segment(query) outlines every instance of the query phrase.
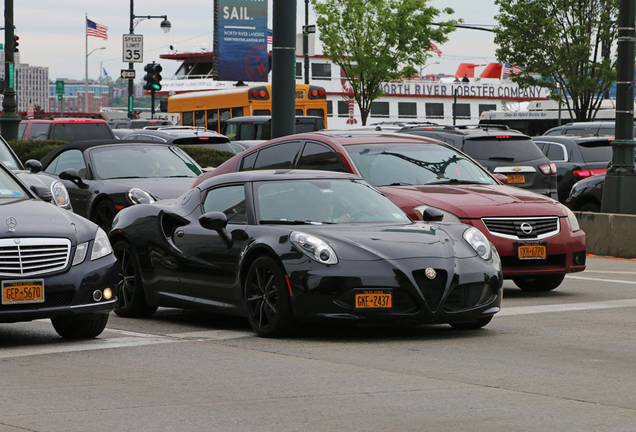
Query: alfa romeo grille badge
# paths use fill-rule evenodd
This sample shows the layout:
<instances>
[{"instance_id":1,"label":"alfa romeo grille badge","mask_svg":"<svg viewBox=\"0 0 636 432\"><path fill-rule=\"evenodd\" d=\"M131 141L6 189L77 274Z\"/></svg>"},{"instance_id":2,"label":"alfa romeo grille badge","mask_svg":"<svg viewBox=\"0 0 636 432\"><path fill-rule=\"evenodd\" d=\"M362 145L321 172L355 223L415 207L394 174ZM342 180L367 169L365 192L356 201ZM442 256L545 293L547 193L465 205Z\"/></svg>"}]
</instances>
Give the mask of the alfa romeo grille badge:
<instances>
[{"instance_id":1,"label":"alfa romeo grille badge","mask_svg":"<svg viewBox=\"0 0 636 432\"><path fill-rule=\"evenodd\" d=\"M434 279L436 276L436 271L432 268L427 268L425 271L426 276L430 279Z\"/></svg>"}]
</instances>

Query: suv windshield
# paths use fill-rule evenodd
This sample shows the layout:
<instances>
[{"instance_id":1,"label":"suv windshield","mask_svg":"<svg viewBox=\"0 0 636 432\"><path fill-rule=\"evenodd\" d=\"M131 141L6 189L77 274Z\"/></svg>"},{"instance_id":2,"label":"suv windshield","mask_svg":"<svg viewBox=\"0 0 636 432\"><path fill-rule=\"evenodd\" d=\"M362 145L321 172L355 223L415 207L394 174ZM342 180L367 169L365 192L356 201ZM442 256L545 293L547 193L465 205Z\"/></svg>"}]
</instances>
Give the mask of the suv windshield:
<instances>
[{"instance_id":1,"label":"suv windshield","mask_svg":"<svg viewBox=\"0 0 636 432\"><path fill-rule=\"evenodd\" d=\"M70 142L89 140L108 139L112 139L113 136L109 126L105 123L59 123L51 125L53 129L50 138L52 140L58 140Z\"/></svg>"},{"instance_id":2,"label":"suv windshield","mask_svg":"<svg viewBox=\"0 0 636 432\"><path fill-rule=\"evenodd\" d=\"M418 185L446 183L464 183L499 184L485 170L463 155L445 146L434 144L397 144L383 143L381 144L370 144L350 145L345 148L354 161L363 178L375 186L408 185Z\"/></svg>"},{"instance_id":3,"label":"suv windshield","mask_svg":"<svg viewBox=\"0 0 636 432\"><path fill-rule=\"evenodd\" d=\"M611 144L609 140L598 141L585 142L578 144L581 151L583 158L586 162L597 162L610 161L612 158L613 150Z\"/></svg>"},{"instance_id":4,"label":"suv windshield","mask_svg":"<svg viewBox=\"0 0 636 432\"><path fill-rule=\"evenodd\" d=\"M494 137L482 137L473 139L466 138L464 142L463 151L472 157L479 160L506 160L512 162L517 162L533 160L544 157L541 151L531 139L506 139L497 139Z\"/></svg>"}]
</instances>

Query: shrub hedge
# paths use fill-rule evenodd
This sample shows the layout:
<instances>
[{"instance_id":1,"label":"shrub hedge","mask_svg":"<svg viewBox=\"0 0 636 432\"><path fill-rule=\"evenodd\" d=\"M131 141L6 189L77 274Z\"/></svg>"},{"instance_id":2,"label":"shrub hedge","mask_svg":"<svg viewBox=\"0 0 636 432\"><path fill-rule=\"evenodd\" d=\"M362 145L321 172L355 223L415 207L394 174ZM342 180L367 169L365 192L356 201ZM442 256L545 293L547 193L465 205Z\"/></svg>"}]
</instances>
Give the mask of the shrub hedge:
<instances>
[{"instance_id":1,"label":"shrub hedge","mask_svg":"<svg viewBox=\"0 0 636 432\"><path fill-rule=\"evenodd\" d=\"M14 140L9 143L23 164L30 159L40 160L49 153L58 147L67 143L64 141L42 140ZM202 167L216 167L230 158L235 155L234 153L201 147L193 146L179 146L189 155Z\"/></svg>"}]
</instances>

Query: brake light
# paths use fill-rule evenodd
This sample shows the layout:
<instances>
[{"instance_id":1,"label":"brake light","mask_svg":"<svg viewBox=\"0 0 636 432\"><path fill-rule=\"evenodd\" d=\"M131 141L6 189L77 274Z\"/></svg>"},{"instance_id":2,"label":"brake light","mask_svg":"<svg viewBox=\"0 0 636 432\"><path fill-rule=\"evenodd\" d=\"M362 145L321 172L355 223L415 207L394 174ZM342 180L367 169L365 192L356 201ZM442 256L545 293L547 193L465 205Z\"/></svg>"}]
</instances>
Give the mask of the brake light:
<instances>
[{"instance_id":1,"label":"brake light","mask_svg":"<svg viewBox=\"0 0 636 432\"><path fill-rule=\"evenodd\" d=\"M539 166L540 169L545 175L549 175L551 171L550 166L550 164L545 165Z\"/></svg>"},{"instance_id":2,"label":"brake light","mask_svg":"<svg viewBox=\"0 0 636 432\"><path fill-rule=\"evenodd\" d=\"M573 171L573 177L581 178L585 178L605 173L607 169L603 168L598 169L582 170L577 170Z\"/></svg>"},{"instance_id":3,"label":"brake light","mask_svg":"<svg viewBox=\"0 0 636 432\"><path fill-rule=\"evenodd\" d=\"M512 137L510 136L496 136L496 139L509 139Z\"/></svg>"},{"instance_id":4,"label":"brake light","mask_svg":"<svg viewBox=\"0 0 636 432\"><path fill-rule=\"evenodd\" d=\"M550 172L553 174L557 174L557 168L555 163L550 163Z\"/></svg>"},{"instance_id":5,"label":"brake light","mask_svg":"<svg viewBox=\"0 0 636 432\"><path fill-rule=\"evenodd\" d=\"M257 98L259 93L257 93L259 92L255 90L253 91L252 92L252 97Z\"/></svg>"}]
</instances>

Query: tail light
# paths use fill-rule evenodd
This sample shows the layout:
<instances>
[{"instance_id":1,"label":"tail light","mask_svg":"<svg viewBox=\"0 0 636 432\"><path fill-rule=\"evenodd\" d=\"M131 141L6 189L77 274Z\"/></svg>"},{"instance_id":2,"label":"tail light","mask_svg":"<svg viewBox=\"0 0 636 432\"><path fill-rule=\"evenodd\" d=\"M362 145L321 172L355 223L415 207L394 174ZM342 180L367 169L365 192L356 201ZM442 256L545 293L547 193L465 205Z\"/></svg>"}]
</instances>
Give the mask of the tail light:
<instances>
[{"instance_id":1,"label":"tail light","mask_svg":"<svg viewBox=\"0 0 636 432\"><path fill-rule=\"evenodd\" d=\"M555 163L552 163L540 166L539 167L540 169L545 175L556 174L557 172L556 164Z\"/></svg>"},{"instance_id":2,"label":"tail light","mask_svg":"<svg viewBox=\"0 0 636 432\"><path fill-rule=\"evenodd\" d=\"M573 177L580 178L585 178L605 173L606 172L606 168L600 168L600 169L578 170L573 171Z\"/></svg>"}]
</instances>

